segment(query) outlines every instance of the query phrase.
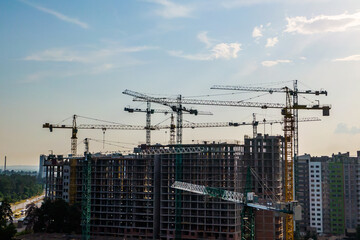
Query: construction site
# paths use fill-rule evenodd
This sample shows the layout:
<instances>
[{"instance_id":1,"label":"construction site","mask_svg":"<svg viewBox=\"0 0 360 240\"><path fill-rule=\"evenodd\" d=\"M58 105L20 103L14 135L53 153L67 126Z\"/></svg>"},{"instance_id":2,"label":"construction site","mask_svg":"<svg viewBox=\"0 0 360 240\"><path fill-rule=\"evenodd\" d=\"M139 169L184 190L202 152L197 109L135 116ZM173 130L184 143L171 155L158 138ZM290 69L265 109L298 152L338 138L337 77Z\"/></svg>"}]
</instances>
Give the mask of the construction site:
<instances>
[{"instance_id":1,"label":"construction site","mask_svg":"<svg viewBox=\"0 0 360 240\"><path fill-rule=\"evenodd\" d=\"M71 155L42 155L46 197L52 199L63 199L71 204L82 203L82 239L89 239L93 236L109 236L121 239L287 239L294 239L294 234L304 214L303 206L297 201L295 191L297 180L295 176L299 151L299 122L321 121L319 118L299 118L298 110L320 110L323 116L329 116L330 105L311 104L305 105L299 103L298 96L302 94L319 96L328 95L326 91L301 90L297 89L297 80L291 87L273 88L230 86L214 86L213 89L256 92L281 93L285 95L285 103L264 103L237 101L211 100L203 100L184 98L180 95L176 98L156 97L129 90L122 92L138 101L146 103L147 109L125 108L127 112L142 112L146 114L146 126L110 124L77 124L77 116L73 115L73 123L68 125L46 123L42 126L52 131L56 129L68 129L72 130L71 143ZM145 130L147 142L127 152L97 153L91 152L91 139L84 139L85 153L79 155L77 151L77 134L80 129L100 129L104 132L111 129L134 130ZM211 113L185 107L186 104L267 109L281 109L282 120L257 121L254 114L252 122L183 123L183 114L210 115ZM247 125L253 128L252 136L245 135L234 141L206 141L194 144L183 143L183 128L241 127ZM169 129L170 139L169 144L154 144L151 140L151 132L157 129ZM167 125L151 125L151 115L157 112L171 114L171 123ZM276 135L262 134L257 131L258 125L281 124L283 132ZM151 109L151 103L167 106L168 110Z\"/></svg>"}]
</instances>

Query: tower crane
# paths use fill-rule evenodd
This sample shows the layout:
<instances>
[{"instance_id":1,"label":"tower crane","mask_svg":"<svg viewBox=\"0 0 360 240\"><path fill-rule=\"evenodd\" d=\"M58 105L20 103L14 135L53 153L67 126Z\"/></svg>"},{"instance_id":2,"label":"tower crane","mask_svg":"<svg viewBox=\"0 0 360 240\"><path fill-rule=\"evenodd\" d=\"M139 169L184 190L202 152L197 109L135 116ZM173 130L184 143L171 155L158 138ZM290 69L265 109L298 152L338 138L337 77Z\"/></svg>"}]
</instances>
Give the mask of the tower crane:
<instances>
[{"instance_id":1,"label":"tower crane","mask_svg":"<svg viewBox=\"0 0 360 240\"><path fill-rule=\"evenodd\" d=\"M324 106L314 105L311 107L298 104L298 95L302 94L323 95L327 96L327 91L323 90L298 90L297 85L297 79L294 82L294 90L288 87L278 88L248 87L244 86L230 86L214 85L211 89L234 90L264 92L270 92L268 93L280 92L286 94L286 107L282 109L282 114L284 117L284 127L285 149L285 201L290 202L294 201L294 156L297 157L299 148L298 143L298 109L304 109L308 110L315 109L319 109L323 110L323 116L329 116L330 106ZM286 215L286 239L294 239L294 220L292 215Z\"/></svg>"},{"instance_id":2,"label":"tower crane","mask_svg":"<svg viewBox=\"0 0 360 240\"><path fill-rule=\"evenodd\" d=\"M230 101L208 100L185 99L184 100L180 94L176 99L172 98L162 98L152 97L145 94L130 90L127 89L122 92L125 94L134 97L134 101L148 102L152 102L164 105L170 107L173 111L177 113L176 138L176 143L181 145L182 141L182 126L183 119L182 117L183 111L197 111L192 109L187 109L184 107L182 107L182 104L211 105L228 106L254 107L259 107L265 109L269 107L278 108L283 108L286 106L282 104L272 103L267 104L246 102Z\"/></svg>"},{"instance_id":3,"label":"tower crane","mask_svg":"<svg viewBox=\"0 0 360 240\"><path fill-rule=\"evenodd\" d=\"M79 129L83 129L87 130L94 129L100 129L104 132L107 130L148 130L150 131L155 130L166 129L170 129L170 144L174 144L174 131L176 127L173 122L169 125L149 126L131 125L109 124L83 124L77 125L76 118L77 120L77 115L73 115L73 125L57 124L53 124L47 123L43 124L43 128L49 128L51 133L54 129L72 129L71 146L71 154L76 156L77 152L77 134ZM254 129L259 123L256 121L251 122L226 122L192 123L187 123L183 124L182 128L204 128L227 127L235 127L245 125L253 125ZM259 124L264 124L283 123L283 120L270 120L266 122L261 122ZM304 118L300 120L304 122L311 121L321 121L317 118ZM207 115L208 112L200 112L199 110L199 114L203 113Z\"/></svg>"},{"instance_id":4,"label":"tower crane","mask_svg":"<svg viewBox=\"0 0 360 240\"><path fill-rule=\"evenodd\" d=\"M248 166L246 177L246 182L244 188L244 193L230 191L219 188L193 184L185 182L175 181L171 187L176 189L212 197L215 198L219 198L228 201L240 204L244 207L241 212L241 239L244 240L255 240L255 222L254 209L272 211L277 212L288 215L292 215L296 214L295 218L297 218L299 213L301 212L301 208L298 204L298 202L276 202L272 200L267 199L261 202L259 202L252 191L251 177L251 173L255 174L253 170Z\"/></svg>"},{"instance_id":5,"label":"tower crane","mask_svg":"<svg viewBox=\"0 0 360 240\"><path fill-rule=\"evenodd\" d=\"M99 129L103 130L103 134L106 130L110 129L117 130L145 130L146 128L147 127L137 125L133 125L109 124L83 124L77 125L77 115L73 115L73 120L72 125L58 124L53 124L47 123L43 124L43 128L48 128L52 133L53 129L72 129L71 146L71 154L76 156L77 152L77 134L79 129ZM149 129L154 130L158 128L152 127Z\"/></svg>"},{"instance_id":6,"label":"tower crane","mask_svg":"<svg viewBox=\"0 0 360 240\"><path fill-rule=\"evenodd\" d=\"M255 115L253 115L253 121L251 122L220 122L198 123L184 123L182 128L193 128L191 129L199 128L203 128L224 127L228 127L249 126L253 126L253 131L254 139L257 135L257 127L259 124L262 125L271 124L269 125L276 124L283 124L285 120L268 120L264 119L263 121L257 121L255 117ZM306 117L308 118L303 118L299 119L299 122L304 122L321 121L321 119L316 117ZM162 125L156 126L156 128L161 129L169 129L170 127L170 131L175 129L175 124L172 122L170 126L168 125L160 126ZM170 137L170 144L174 144L174 140L173 142L171 135Z\"/></svg>"},{"instance_id":7,"label":"tower crane","mask_svg":"<svg viewBox=\"0 0 360 240\"><path fill-rule=\"evenodd\" d=\"M285 200L287 202L293 202L294 198L294 177L293 170L294 170L293 163L293 140L295 125L294 110L322 110L324 116L329 116L329 112L332 106L328 105L322 105L318 104L302 105L297 102L294 103L294 99L290 96L301 94L313 94L318 95L322 94L327 95L327 91L314 91L308 90L304 91L294 90L287 87L282 88L254 88L260 91L268 90L270 93L277 92L282 92L286 93L286 104L274 103L261 103L237 101L213 100L182 99L181 104L207 105L222 106L247 107L255 107L264 109L273 108L281 109L281 113L284 117L284 124L285 154ZM133 92L133 96L135 97L134 101L148 101L166 105L175 104L179 102L179 99L169 98L162 98L150 97L146 95L134 92L130 90L126 90L122 93L129 92ZM292 215L286 215L286 239L290 240L294 239L294 221ZM227 86L229 89L236 90L236 88L244 88L235 86ZM249 92L252 87L246 87ZM298 101L296 96L295 101Z\"/></svg>"},{"instance_id":8,"label":"tower crane","mask_svg":"<svg viewBox=\"0 0 360 240\"><path fill-rule=\"evenodd\" d=\"M155 98L142 93L137 92L130 90L126 90L122 93L136 98L142 99L141 100L148 103L148 109L149 107L149 103L152 102L158 103L169 107L177 114L176 135L176 143L181 145L182 141L182 136L183 116L183 112L190 112L188 113L193 114L197 115L198 111L194 109L188 109L182 106L182 96L180 95L176 98L174 102L170 103L168 103L165 101L161 101L161 99L159 98ZM153 101L154 99L158 99L158 101Z\"/></svg>"},{"instance_id":9,"label":"tower crane","mask_svg":"<svg viewBox=\"0 0 360 240\"><path fill-rule=\"evenodd\" d=\"M130 113L139 112L146 113L146 144L149 145L151 144L151 131L150 126L151 128L151 115L155 113L161 113L165 114L165 115L170 113L172 114L173 111L171 111L163 109L151 109L151 107L150 102L147 102L147 108L145 109L135 108L125 107L124 110ZM183 112L185 113L197 115L213 115L211 112L199 111L191 109L187 112ZM173 121L173 115L171 115L171 118Z\"/></svg>"},{"instance_id":10,"label":"tower crane","mask_svg":"<svg viewBox=\"0 0 360 240\"><path fill-rule=\"evenodd\" d=\"M298 100L298 95L300 94L319 95L323 95L327 96L327 91L323 90L299 90L297 86L297 80L293 80L293 89L287 88L275 88L255 87L241 86L219 85L215 85L211 87L211 89L228 90L236 90L250 92L248 91L257 92L269 92L270 94L275 93L283 93L287 94L287 91L292 97L292 102L293 106L297 106L299 105ZM299 108L294 107L296 108L293 108L294 126L294 131L293 135L294 141L294 156L297 156L299 151L298 138L298 117L299 119L298 112Z\"/></svg>"}]
</instances>

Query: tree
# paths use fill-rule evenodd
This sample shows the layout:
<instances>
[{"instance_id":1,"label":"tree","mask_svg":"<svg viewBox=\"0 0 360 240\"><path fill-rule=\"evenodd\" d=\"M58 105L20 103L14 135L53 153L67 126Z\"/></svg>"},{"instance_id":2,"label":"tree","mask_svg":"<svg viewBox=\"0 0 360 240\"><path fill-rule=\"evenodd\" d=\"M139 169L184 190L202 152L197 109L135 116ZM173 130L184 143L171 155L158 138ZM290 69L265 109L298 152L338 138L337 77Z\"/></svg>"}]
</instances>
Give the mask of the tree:
<instances>
[{"instance_id":1,"label":"tree","mask_svg":"<svg viewBox=\"0 0 360 240\"><path fill-rule=\"evenodd\" d=\"M35 223L38 222L39 210L39 208L33 203L26 205L27 210L26 211L26 215L25 220L27 221L26 230L30 230L34 228Z\"/></svg>"},{"instance_id":2,"label":"tree","mask_svg":"<svg viewBox=\"0 0 360 240\"><path fill-rule=\"evenodd\" d=\"M28 226L27 230L33 229L35 233L36 232L47 232L54 233L52 232L64 233L62 232L69 233L73 232L80 233L81 231L80 223L81 221L81 210L80 205L76 204L69 206L69 204L63 200L59 199L54 201L48 199L43 202L40 208L39 208L34 205L29 206L26 215L26 219L28 222Z\"/></svg>"},{"instance_id":3,"label":"tree","mask_svg":"<svg viewBox=\"0 0 360 240\"><path fill-rule=\"evenodd\" d=\"M13 213L12 212L11 207L8 200L6 199L5 199L1 202L0 203L0 240L8 240L13 239L13 238L17 231L13 223L11 222L13 221L12 216ZM10 222L9 224L7 223Z\"/></svg>"},{"instance_id":4,"label":"tree","mask_svg":"<svg viewBox=\"0 0 360 240\"><path fill-rule=\"evenodd\" d=\"M43 190L42 185L38 183L35 176L24 175L17 173L11 174L13 175L8 175L0 174L0 202L2 198L8 198L9 202L11 203L37 195L41 194Z\"/></svg>"},{"instance_id":5,"label":"tree","mask_svg":"<svg viewBox=\"0 0 360 240\"><path fill-rule=\"evenodd\" d=\"M360 239L360 225L357 225L356 230L356 239Z\"/></svg>"}]
</instances>

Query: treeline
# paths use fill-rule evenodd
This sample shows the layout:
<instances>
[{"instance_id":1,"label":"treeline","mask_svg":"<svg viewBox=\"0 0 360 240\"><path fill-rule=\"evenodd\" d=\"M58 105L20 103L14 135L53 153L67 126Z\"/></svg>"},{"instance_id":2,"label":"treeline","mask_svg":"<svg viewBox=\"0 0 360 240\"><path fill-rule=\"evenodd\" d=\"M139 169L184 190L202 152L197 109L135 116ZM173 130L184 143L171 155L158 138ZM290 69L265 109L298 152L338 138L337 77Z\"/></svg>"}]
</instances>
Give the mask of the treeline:
<instances>
[{"instance_id":1,"label":"treeline","mask_svg":"<svg viewBox=\"0 0 360 240\"><path fill-rule=\"evenodd\" d=\"M16 173L9 175L4 174L0 175L0 201L4 199L8 199L10 203L12 203L32 197L41 194L43 191L42 185L37 182L36 176L24 175Z\"/></svg>"}]
</instances>

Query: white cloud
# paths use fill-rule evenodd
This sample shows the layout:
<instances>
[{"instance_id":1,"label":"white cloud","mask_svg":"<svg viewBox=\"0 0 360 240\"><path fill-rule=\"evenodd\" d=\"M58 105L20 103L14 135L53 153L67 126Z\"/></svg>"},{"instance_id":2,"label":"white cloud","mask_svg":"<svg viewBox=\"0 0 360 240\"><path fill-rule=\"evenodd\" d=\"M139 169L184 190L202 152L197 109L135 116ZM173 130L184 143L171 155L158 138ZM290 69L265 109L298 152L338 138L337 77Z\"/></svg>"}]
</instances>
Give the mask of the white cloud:
<instances>
[{"instance_id":1,"label":"white cloud","mask_svg":"<svg viewBox=\"0 0 360 240\"><path fill-rule=\"evenodd\" d=\"M157 14L165 18L170 18L189 17L193 9L187 6L177 4L168 0L148 0L151 2L158 4L162 6L162 8L155 11L156 13Z\"/></svg>"},{"instance_id":2,"label":"white cloud","mask_svg":"<svg viewBox=\"0 0 360 240\"><path fill-rule=\"evenodd\" d=\"M346 57L342 58L338 58L333 60L334 62L341 61L360 61L360 55L353 55Z\"/></svg>"},{"instance_id":3,"label":"white cloud","mask_svg":"<svg viewBox=\"0 0 360 240\"><path fill-rule=\"evenodd\" d=\"M258 26L260 27L255 26L257 27L254 27L252 34L252 37L255 38L259 38L263 36L262 32L263 30L263 25Z\"/></svg>"},{"instance_id":4,"label":"white cloud","mask_svg":"<svg viewBox=\"0 0 360 240\"><path fill-rule=\"evenodd\" d=\"M345 13L337 15L322 15L316 16L312 18L307 19L307 18L303 16L299 16L291 18L287 18L287 24L285 32L289 32L301 34L310 34L330 32L343 32L356 27L360 28L360 12L352 14L348 14L346 11Z\"/></svg>"},{"instance_id":5,"label":"white cloud","mask_svg":"<svg viewBox=\"0 0 360 240\"><path fill-rule=\"evenodd\" d=\"M339 123L336 128L335 131L335 133L340 134L349 134L353 135L358 134L360 133L360 128L356 127L354 127L354 126L350 128L347 124L343 123Z\"/></svg>"},{"instance_id":6,"label":"white cloud","mask_svg":"<svg viewBox=\"0 0 360 240\"><path fill-rule=\"evenodd\" d=\"M208 38L207 33L208 32L203 31L205 32L200 32L197 36L198 40L206 45L208 52L203 53L191 54L184 54L183 51L168 51L168 53L172 56L180 57L183 58L191 60L195 60L206 61L217 59L228 59L237 58L238 54L238 52L243 49L241 49L241 44L236 42L232 43L219 43L215 45L212 43L217 40L210 39Z\"/></svg>"},{"instance_id":7,"label":"white cloud","mask_svg":"<svg viewBox=\"0 0 360 240\"><path fill-rule=\"evenodd\" d=\"M237 58L238 54L238 53L241 49L241 44L239 43L222 43L215 45L210 51L210 53L200 54L185 54L181 51L169 51L169 54L173 56L180 57L191 60L196 60L205 61L219 59L228 59Z\"/></svg>"},{"instance_id":8,"label":"white cloud","mask_svg":"<svg viewBox=\"0 0 360 240\"><path fill-rule=\"evenodd\" d=\"M202 42L207 46L205 47L209 48L213 45L210 39L208 38L207 33L205 30L204 32L200 32L197 36L197 37L201 43Z\"/></svg>"},{"instance_id":9,"label":"white cloud","mask_svg":"<svg viewBox=\"0 0 360 240\"><path fill-rule=\"evenodd\" d=\"M82 62L80 63L94 62L98 61L107 57L113 56L121 53L125 53L138 52L147 50L156 49L155 47L141 46L136 47L120 48L106 48L88 52L83 52L67 49L50 49L37 53L27 56L22 60L31 61L43 61L64 62Z\"/></svg>"},{"instance_id":10,"label":"white cloud","mask_svg":"<svg viewBox=\"0 0 360 240\"><path fill-rule=\"evenodd\" d=\"M290 4L302 4L318 2L327 2L331 0L222 0L221 3L222 6L226 8L230 8L248 6L252 5L267 4L279 3Z\"/></svg>"},{"instance_id":11,"label":"white cloud","mask_svg":"<svg viewBox=\"0 0 360 240\"><path fill-rule=\"evenodd\" d=\"M35 8L39 10L40 11L47 13L54 16L59 19L63 21L75 24L85 29L89 28L88 24L79 20L75 18L69 17L63 14L47 8L42 7L38 5L33 4L24 0L21 1L25 3L27 3L26 4Z\"/></svg>"},{"instance_id":12,"label":"white cloud","mask_svg":"<svg viewBox=\"0 0 360 240\"><path fill-rule=\"evenodd\" d=\"M302 60L307 60L307 58L303 56L298 58Z\"/></svg>"},{"instance_id":13,"label":"white cloud","mask_svg":"<svg viewBox=\"0 0 360 240\"><path fill-rule=\"evenodd\" d=\"M33 61L46 61L65 62L86 62L88 61L85 56L82 56L78 53L64 49L50 49L42 52L33 54L26 57L22 60Z\"/></svg>"},{"instance_id":14,"label":"white cloud","mask_svg":"<svg viewBox=\"0 0 360 240\"><path fill-rule=\"evenodd\" d=\"M114 64L106 63L104 64L103 64L99 66L95 67L92 69L92 73L96 74L108 71L114 68L115 68Z\"/></svg>"},{"instance_id":15,"label":"white cloud","mask_svg":"<svg viewBox=\"0 0 360 240\"><path fill-rule=\"evenodd\" d=\"M266 47L271 47L275 46L278 42L278 38L276 37L272 38L268 38L267 41L265 48Z\"/></svg>"},{"instance_id":16,"label":"white cloud","mask_svg":"<svg viewBox=\"0 0 360 240\"><path fill-rule=\"evenodd\" d=\"M266 67L271 67L276 65L280 63L290 63L293 61L289 60L275 60L271 61L263 61L261 64Z\"/></svg>"},{"instance_id":17,"label":"white cloud","mask_svg":"<svg viewBox=\"0 0 360 240\"><path fill-rule=\"evenodd\" d=\"M213 49L212 50L212 57L213 55L215 59L224 58L224 59L237 58L237 54L241 49L241 44L237 43L222 43L215 45Z\"/></svg>"}]
</instances>

